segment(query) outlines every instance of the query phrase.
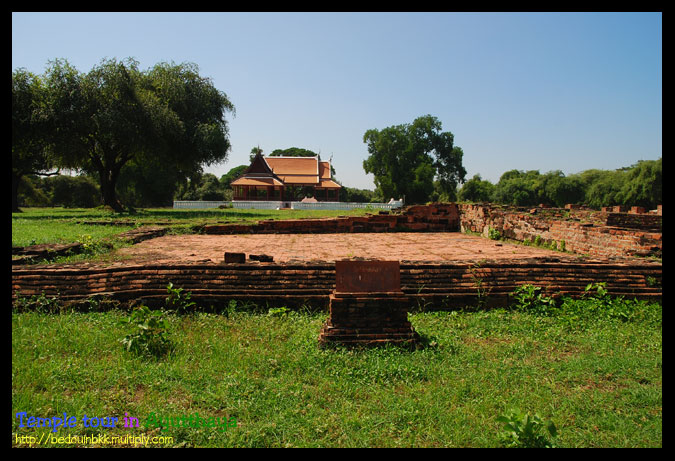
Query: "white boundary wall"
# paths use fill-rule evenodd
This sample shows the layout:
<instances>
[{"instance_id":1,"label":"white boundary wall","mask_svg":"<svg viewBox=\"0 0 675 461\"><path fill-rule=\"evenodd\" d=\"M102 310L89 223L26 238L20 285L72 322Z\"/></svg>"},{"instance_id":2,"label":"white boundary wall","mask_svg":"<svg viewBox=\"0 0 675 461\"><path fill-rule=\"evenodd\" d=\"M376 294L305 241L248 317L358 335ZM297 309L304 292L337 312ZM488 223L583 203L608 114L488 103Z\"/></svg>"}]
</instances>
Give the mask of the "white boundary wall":
<instances>
[{"instance_id":1,"label":"white boundary wall","mask_svg":"<svg viewBox=\"0 0 675 461\"><path fill-rule=\"evenodd\" d=\"M389 203L367 203L345 202L291 202L291 209L314 210L348 210L360 208L368 208L389 210L402 207L402 200Z\"/></svg>"},{"instance_id":2,"label":"white boundary wall","mask_svg":"<svg viewBox=\"0 0 675 461\"><path fill-rule=\"evenodd\" d=\"M200 209L217 208L222 205L226 205L228 206L232 203L228 201L190 201L183 200L179 201L173 201L173 209Z\"/></svg>"},{"instance_id":3,"label":"white boundary wall","mask_svg":"<svg viewBox=\"0 0 675 461\"><path fill-rule=\"evenodd\" d=\"M360 208L367 208L389 210L402 207L403 201L393 201L389 203L366 203L344 202L285 202L288 208L301 210L348 210ZM281 209L283 202L277 201L174 201L173 206L174 209L204 209L217 208L222 205L230 206L240 209Z\"/></svg>"}]
</instances>

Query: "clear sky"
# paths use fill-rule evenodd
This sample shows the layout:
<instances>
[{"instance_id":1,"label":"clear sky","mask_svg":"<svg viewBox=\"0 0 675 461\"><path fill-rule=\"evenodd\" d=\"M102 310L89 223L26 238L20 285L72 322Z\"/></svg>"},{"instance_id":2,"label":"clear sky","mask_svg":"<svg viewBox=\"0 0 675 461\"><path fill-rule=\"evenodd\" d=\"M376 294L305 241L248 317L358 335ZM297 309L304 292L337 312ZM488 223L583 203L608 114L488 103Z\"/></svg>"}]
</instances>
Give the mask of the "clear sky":
<instances>
[{"instance_id":1,"label":"clear sky","mask_svg":"<svg viewBox=\"0 0 675 461\"><path fill-rule=\"evenodd\" d=\"M135 58L143 71L160 62L193 62L236 106L236 117L228 116L232 148L227 162L205 168L218 176L247 161L252 148L259 145L265 152L299 146L320 153L323 160L332 157L337 177L345 186L374 189L373 176L365 174L362 164L368 153L362 137L367 130L408 123L428 113L438 118L463 150L467 179L477 173L496 184L502 173L511 169L548 171L561 170L567 175L594 168L614 169L662 157L662 13L650 13L283 13L52 13L12 13L12 70L21 67L41 75L50 59L65 58L81 72L88 72L104 58Z\"/></svg>"}]
</instances>

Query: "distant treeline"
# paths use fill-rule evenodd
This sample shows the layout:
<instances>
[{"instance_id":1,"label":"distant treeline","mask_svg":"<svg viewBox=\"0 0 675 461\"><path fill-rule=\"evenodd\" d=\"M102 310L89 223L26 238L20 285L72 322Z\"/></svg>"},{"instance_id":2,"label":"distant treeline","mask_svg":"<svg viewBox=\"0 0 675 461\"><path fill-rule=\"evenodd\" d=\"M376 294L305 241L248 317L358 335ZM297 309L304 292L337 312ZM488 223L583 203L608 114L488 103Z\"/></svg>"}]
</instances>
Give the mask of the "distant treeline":
<instances>
[{"instance_id":1,"label":"distant treeline","mask_svg":"<svg viewBox=\"0 0 675 461\"><path fill-rule=\"evenodd\" d=\"M230 201L234 195L230 183L239 177L249 165L243 165L234 168L219 178L215 174L206 173L199 175L195 179L182 182L168 179L160 174L152 175L131 165L123 170L117 185L117 195L123 203L135 208L172 206L174 200ZM100 189L96 178L89 175L83 174L78 176L60 175L46 177L27 175L22 179L19 189L18 200L20 206L46 207L55 206L85 208L96 207L102 205ZM381 200L373 191L362 189L343 187L340 191L340 202L375 202Z\"/></svg>"},{"instance_id":2,"label":"distant treeline","mask_svg":"<svg viewBox=\"0 0 675 461\"><path fill-rule=\"evenodd\" d=\"M593 169L566 176L560 171L541 173L537 170L524 171L512 170L505 172L495 185L477 175L467 181L457 190L457 199L461 201L488 202L520 206L534 206L541 203L562 208L567 204L581 204L597 209L601 207L618 205L641 206L651 210L662 203L662 159L639 162L632 166L615 170L603 170ZM120 200L134 207L150 207L171 206L174 200L205 200L228 201L232 199L231 183L248 167L243 165L234 168L219 178L211 173L203 174L193 181L187 181L171 187L162 187L161 178L151 181L153 177L131 167L122 172L117 189ZM101 205L101 196L97 182L94 178L84 175L76 176L59 175L49 177L27 176L21 184L19 198L21 206L95 207ZM369 190L343 187L340 192L340 200L347 202L376 202L389 200ZM438 197L430 196L428 201L437 201Z\"/></svg>"},{"instance_id":3,"label":"distant treeline","mask_svg":"<svg viewBox=\"0 0 675 461\"><path fill-rule=\"evenodd\" d=\"M615 170L603 170L593 169L566 176L560 171L553 171L542 174L537 170L526 171L512 170L505 172L496 184L481 179L480 175L476 175L471 179L465 182L458 192L458 199L462 201L489 202L519 206L532 206L540 204L563 207L567 204L579 204L598 209L604 206L626 205L631 206L641 206L651 210L662 203L662 158L656 160L640 161L632 166Z\"/></svg>"}]
</instances>

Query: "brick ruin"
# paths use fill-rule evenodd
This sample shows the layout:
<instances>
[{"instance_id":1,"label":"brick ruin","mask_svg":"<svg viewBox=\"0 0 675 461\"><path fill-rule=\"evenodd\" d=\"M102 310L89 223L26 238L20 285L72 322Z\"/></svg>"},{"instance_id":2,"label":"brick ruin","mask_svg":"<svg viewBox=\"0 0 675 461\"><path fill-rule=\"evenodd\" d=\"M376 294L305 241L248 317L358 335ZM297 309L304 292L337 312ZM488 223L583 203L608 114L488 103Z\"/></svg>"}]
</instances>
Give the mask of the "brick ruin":
<instances>
[{"instance_id":1,"label":"brick ruin","mask_svg":"<svg viewBox=\"0 0 675 461\"><path fill-rule=\"evenodd\" d=\"M401 212L358 217L281 221L270 220L244 226L205 226L202 231L209 233L250 232L270 233L337 232L446 232L471 231L489 237L491 228L512 240L531 241L538 236L544 243L565 241L565 250L587 256L559 258L554 256L529 260L433 262L407 261L400 264L401 293L415 306L421 308L453 309L468 306L506 306L516 286L527 284L540 285L549 295L560 294L580 297L589 283L605 282L610 294L659 301L662 295L662 265L660 260L634 256L661 256L661 215L628 213L614 210L595 211L570 208L562 209L546 208L520 209L487 204L434 204L409 207ZM110 266L79 264L68 266L49 266L17 265L12 267L12 298L44 294L66 302L83 303L93 296L126 304L136 302L161 305L167 295L166 287L169 282L192 293L192 298L205 305L222 306L233 300L258 303L262 305L309 305L321 309L327 308L336 285L336 262L285 263L244 260L240 257L232 262L181 264L145 264ZM352 302L348 296L343 296L345 304Z\"/></svg>"},{"instance_id":2,"label":"brick ruin","mask_svg":"<svg viewBox=\"0 0 675 461\"><path fill-rule=\"evenodd\" d=\"M459 209L455 203L441 204L410 206L400 212L394 213L382 211L374 215L313 219L281 220L263 220L253 224L231 224L202 226L199 230L206 234L239 234L254 233L258 234L303 233L348 233L405 232L454 232L459 230L460 218Z\"/></svg>"},{"instance_id":3,"label":"brick ruin","mask_svg":"<svg viewBox=\"0 0 675 461\"><path fill-rule=\"evenodd\" d=\"M486 203L472 204L461 204L449 203L411 206L397 213L384 212L374 215L317 219L279 220L265 220L252 224L203 226L200 230L206 234L237 234L254 233L259 234L304 233L411 232L473 232L488 237L491 229L497 231L502 237L521 242L531 242L537 239L547 245L564 243L566 251L598 257L661 257L662 247L662 218L660 205L658 214L640 213L639 207L632 207L628 213L624 207L615 207L602 211L597 211L569 206L564 208L537 207L533 208L511 207Z\"/></svg>"},{"instance_id":4,"label":"brick ruin","mask_svg":"<svg viewBox=\"0 0 675 461\"><path fill-rule=\"evenodd\" d=\"M578 254L607 258L644 257L662 257L662 214L635 213L635 208L630 213L605 210L597 211L569 206L565 208L548 208L544 207L528 208L510 207L484 203L482 204L459 204L461 217L460 224L462 232L471 231L489 237L491 231L496 231L502 237L521 242L532 242L538 239L545 245L555 244L559 247L562 241L566 251Z\"/></svg>"},{"instance_id":5,"label":"brick ruin","mask_svg":"<svg viewBox=\"0 0 675 461\"><path fill-rule=\"evenodd\" d=\"M67 302L84 302L91 297L113 300L125 304L134 302L160 306L166 297L169 282L192 293L192 298L204 305L225 306L232 300L257 303L261 305L306 306L325 309L336 286L335 263L273 263L247 262L223 264L205 263L158 265L150 264L115 267L81 267L17 266L12 270L12 294L27 297L43 294ZM626 262L584 261L574 263L552 260L491 261L447 263L409 263L400 265L401 290L414 306L425 308L448 309L479 305L492 306L506 306L514 289L521 284L531 284L543 287L548 295L559 293L575 296L583 295L586 285L604 281L610 294L649 300L660 300L662 295L662 265L655 262Z\"/></svg>"}]
</instances>

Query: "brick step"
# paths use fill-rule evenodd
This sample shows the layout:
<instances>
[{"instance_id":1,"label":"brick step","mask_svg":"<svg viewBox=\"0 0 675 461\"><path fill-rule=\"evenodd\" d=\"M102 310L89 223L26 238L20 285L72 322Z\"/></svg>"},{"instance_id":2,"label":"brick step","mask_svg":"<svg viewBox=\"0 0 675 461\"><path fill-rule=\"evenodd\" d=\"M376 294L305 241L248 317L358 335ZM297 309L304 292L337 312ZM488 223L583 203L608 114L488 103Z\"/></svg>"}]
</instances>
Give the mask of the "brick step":
<instances>
[{"instance_id":1,"label":"brick step","mask_svg":"<svg viewBox=\"0 0 675 461\"><path fill-rule=\"evenodd\" d=\"M349 341L358 340L362 341L381 340L395 341L398 340L414 340L419 338L419 335L413 331L406 333L361 333L355 330L351 333L337 334L327 333L323 331L320 334L320 339L323 339L335 341Z\"/></svg>"},{"instance_id":2,"label":"brick step","mask_svg":"<svg viewBox=\"0 0 675 461\"><path fill-rule=\"evenodd\" d=\"M406 335L413 334L414 332L410 324L406 327L400 325L396 327L377 326L369 327L361 325L352 328L346 327L339 327L331 326L329 321L322 329L323 334L332 336L351 335L355 334L360 335L366 335L389 334L387 335L399 334Z\"/></svg>"},{"instance_id":3,"label":"brick step","mask_svg":"<svg viewBox=\"0 0 675 461\"><path fill-rule=\"evenodd\" d=\"M357 339L351 339L338 342L326 341L319 341L319 346L323 348L329 347L335 345L337 345L348 348L369 348L385 346L392 346L410 348L416 348L419 343L419 341L415 339L394 340L384 339L369 340Z\"/></svg>"}]
</instances>

